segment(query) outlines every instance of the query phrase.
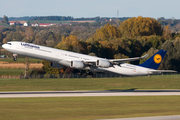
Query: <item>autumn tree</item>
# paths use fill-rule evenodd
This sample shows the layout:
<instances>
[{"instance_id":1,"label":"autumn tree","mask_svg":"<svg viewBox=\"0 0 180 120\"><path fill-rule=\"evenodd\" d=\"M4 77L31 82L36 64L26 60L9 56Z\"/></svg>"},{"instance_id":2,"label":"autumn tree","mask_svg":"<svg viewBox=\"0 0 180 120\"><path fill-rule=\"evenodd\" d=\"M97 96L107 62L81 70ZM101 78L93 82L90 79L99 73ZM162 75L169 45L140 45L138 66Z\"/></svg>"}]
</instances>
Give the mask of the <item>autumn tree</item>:
<instances>
[{"instance_id":1,"label":"autumn tree","mask_svg":"<svg viewBox=\"0 0 180 120\"><path fill-rule=\"evenodd\" d=\"M118 38L121 37L120 31L114 26L109 24L110 23L107 24L103 27L101 29L97 29L96 32L93 37L95 40L106 40L114 38Z\"/></svg>"},{"instance_id":2,"label":"autumn tree","mask_svg":"<svg viewBox=\"0 0 180 120\"><path fill-rule=\"evenodd\" d=\"M32 28L30 27L26 27L25 30L25 34L27 38L34 36L34 32Z\"/></svg>"},{"instance_id":3,"label":"autumn tree","mask_svg":"<svg viewBox=\"0 0 180 120\"><path fill-rule=\"evenodd\" d=\"M88 52L84 49L88 48L86 46L88 45L84 42L79 40L76 36L71 35L67 37L62 37L62 41L55 47L57 48L65 50L72 51L80 53L86 53Z\"/></svg>"},{"instance_id":4,"label":"autumn tree","mask_svg":"<svg viewBox=\"0 0 180 120\"><path fill-rule=\"evenodd\" d=\"M147 17L143 17L139 16L140 17L135 18L137 17L130 18L121 23L121 26L120 24L119 29L122 34L122 35L131 37L138 36L144 36L157 35L161 35L162 32L161 25L158 21L152 18Z\"/></svg>"},{"instance_id":5,"label":"autumn tree","mask_svg":"<svg viewBox=\"0 0 180 120\"><path fill-rule=\"evenodd\" d=\"M25 36L23 40L22 41L30 43L32 43L32 42L34 39L34 32L32 28L30 27L26 27L25 30Z\"/></svg>"},{"instance_id":6,"label":"autumn tree","mask_svg":"<svg viewBox=\"0 0 180 120\"><path fill-rule=\"evenodd\" d=\"M51 62L42 60L43 68L43 69L46 73L47 74L60 74L61 72L61 70L57 68L54 68L50 66L50 63Z\"/></svg>"},{"instance_id":7,"label":"autumn tree","mask_svg":"<svg viewBox=\"0 0 180 120\"><path fill-rule=\"evenodd\" d=\"M6 43L12 40L13 34L14 33L10 31L6 31L8 32L5 32L5 36L7 36L3 39L3 43Z\"/></svg>"},{"instance_id":8,"label":"autumn tree","mask_svg":"<svg viewBox=\"0 0 180 120\"><path fill-rule=\"evenodd\" d=\"M122 59L127 58L129 57L123 54L119 53L114 55L114 59Z\"/></svg>"},{"instance_id":9,"label":"autumn tree","mask_svg":"<svg viewBox=\"0 0 180 120\"><path fill-rule=\"evenodd\" d=\"M166 40L168 40L172 38L172 34L170 29L168 25L164 27L162 37Z\"/></svg>"}]
</instances>

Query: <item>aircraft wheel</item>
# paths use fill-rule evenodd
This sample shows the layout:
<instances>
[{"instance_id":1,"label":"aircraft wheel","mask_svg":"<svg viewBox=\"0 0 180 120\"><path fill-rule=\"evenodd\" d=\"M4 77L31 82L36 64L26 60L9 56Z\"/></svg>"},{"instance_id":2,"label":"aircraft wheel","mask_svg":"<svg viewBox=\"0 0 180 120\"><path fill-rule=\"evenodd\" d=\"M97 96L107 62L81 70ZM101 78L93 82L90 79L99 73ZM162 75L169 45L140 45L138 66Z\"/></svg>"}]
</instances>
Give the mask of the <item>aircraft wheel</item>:
<instances>
[{"instance_id":1,"label":"aircraft wheel","mask_svg":"<svg viewBox=\"0 0 180 120\"><path fill-rule=\"evenodd\" d=\"M15 61L17 61L17 58L15 57L12 59Z\"/></svg>"}]
</instances>

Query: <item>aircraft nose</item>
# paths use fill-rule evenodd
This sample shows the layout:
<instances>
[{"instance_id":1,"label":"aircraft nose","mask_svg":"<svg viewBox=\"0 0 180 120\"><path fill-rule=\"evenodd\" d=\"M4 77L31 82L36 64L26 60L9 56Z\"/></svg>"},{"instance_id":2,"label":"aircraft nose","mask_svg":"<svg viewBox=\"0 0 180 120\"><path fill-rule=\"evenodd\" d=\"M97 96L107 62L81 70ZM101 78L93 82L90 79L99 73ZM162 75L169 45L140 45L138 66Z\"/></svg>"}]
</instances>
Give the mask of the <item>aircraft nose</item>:
<instances>
[{"instance_id":1,"label":"aircraft nose","mask_svg":"<svg viewBox=\"0 0 180 120\"><path fill-rule=\"evenodd\" d=\"M7 48L7 44L3 44L2 46L5 50Z\"/></svg>"},{"instance_id":2,"label":"aircraft nose","mask_svg":"<svg viewBox=\"0 0 180 120\"><path fill-rule=\"evenodd\" d=\"M3 44L2 47L5 48L5 44Z\"/></svg>"},{"instance_id":3,"label":"aircraft nose","mask_svg":"<svg viewBox=\"0 0 180 120\"><path fill-rule=\"evenodd\" d=\"M4 44L2 46L4 49Z\"/></svg>"}]
</instances>

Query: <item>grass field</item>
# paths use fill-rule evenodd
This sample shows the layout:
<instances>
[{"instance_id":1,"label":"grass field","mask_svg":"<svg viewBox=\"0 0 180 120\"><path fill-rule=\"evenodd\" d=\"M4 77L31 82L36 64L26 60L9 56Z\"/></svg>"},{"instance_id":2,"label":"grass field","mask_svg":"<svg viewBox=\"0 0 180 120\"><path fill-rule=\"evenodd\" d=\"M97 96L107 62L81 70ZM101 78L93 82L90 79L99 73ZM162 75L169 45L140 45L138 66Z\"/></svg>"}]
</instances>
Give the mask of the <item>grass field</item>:
<instances>
[{"instance_id":1,"label":"grass field","mask_svg":"<svg viewBox=\"0 0 180 120\"><path fill-rule=\"evenodd\" d=\"M180 115L180 96L136 96L130 97L65 97L43 98L0 98L0 120L11 120L9 119L18 120L85 120L100 119L119 118L136 117L155 116L176 115ZM46 91L50 90L54 91L61 90L118 90L141 89L180 89L180 76L176 75L172 76L152 76L151 78L145 77L139 77L117 78L98 78L60 79L0 79L0 91Z\"/></svg>"},{"instance_id":2,"label":"grass field","mask_svg":"<svg viewBox=\"0 0 180 120\"><path fill-rule=\"evenodd\" d=\"M25 67L25 58L18 58L18 61L13 61L13 59L11 58L6 58L4 59L0 59L0 75L19 75L23 72L20 73L19 71L21 71L18 69L24 69ZM29 59L30 63L29 67L30 69L37 68L42 68L43 64L42 65L41 60L32 58Z\"/></svg>"},{"instance_id":3,"label":"grass field","mask_svg":"<svg viewBox=\"0 0 180 120\"><path fill-rule=\"evenodd\" d=\"M2 61L12 63L25 63L25 59L27 58L17 58L17 61L15 61L11 58L1 58L0 61ZM29 61L32 63L41 63L42 60L33 58L29 58Z\"/></svg>"},{"instance_id":4,"label":"grass field","mask_svg":"<svg viewBox=\"0 0 180 120\"><path fill-rule=\"evenodd\" d=\"M25 68L25 64L23 63L12 63L4 62L0 62L0 69L6 69L15 70L16 72L16 69L24 69ZM37 68L42 68L43 66L43 64L39 63L30 63L29 66L30 69Z\"/></svg>"},{"instance_id":5,"label":"grass field","mask_svg":"<svg viewBox=\"0 0 180 120\"><path fill-rule=\"evenodd\" d=\"M145 77L138 77L118 78L88 78L66 79L60 78L62 79L0 79L0 91L48 91L67 90L118 90L137 89L180 89L180 76L162 76L156 77L158 76L152 76L151 78Z\"/></svg>"},{"instance_id":6,"label":"grass field","mask_svg":"<svg viewBox=\"0 0 180 120\"><path fill-rule=\"evenodd\" d=\"M0 69L0 75L19 75L23 73L24 71L24 69Z\"/></svg>"},{"instance_id":7,"label":"grass field","mask_svg":"<svg viewBox=\"0 0 180 120\"><path fill-rule=\"evenodd\" d=\"M143 96L139 97L76 97L52 98L0 98L0 119L3 120L12 120L10 119L17 120L88 120L101 119L116 118L137 117L152 116L175 115L180 115L180 101L179 103L180 96L146 96L142 97Z\"/></svg>"}]
</instances>

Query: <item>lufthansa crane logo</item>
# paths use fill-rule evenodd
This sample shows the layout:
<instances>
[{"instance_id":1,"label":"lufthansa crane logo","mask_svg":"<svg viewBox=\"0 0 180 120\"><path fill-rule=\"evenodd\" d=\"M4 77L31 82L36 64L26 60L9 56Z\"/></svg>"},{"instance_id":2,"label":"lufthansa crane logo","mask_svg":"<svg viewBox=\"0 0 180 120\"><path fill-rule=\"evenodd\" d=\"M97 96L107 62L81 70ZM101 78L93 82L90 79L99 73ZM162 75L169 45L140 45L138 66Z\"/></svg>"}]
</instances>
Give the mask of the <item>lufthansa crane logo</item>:
<instances>
[{"instance_id":1,"label":"lufthansa crane logo","mask_svg":"<svg viewBox=\"0 0 180 120\"><path fill-rule=\"evenodd\" d=\"M154 62L157 64L161 63L162 59L161 55L160 54L156 54L154 57Z\"/></svg>"}]
</instances>

